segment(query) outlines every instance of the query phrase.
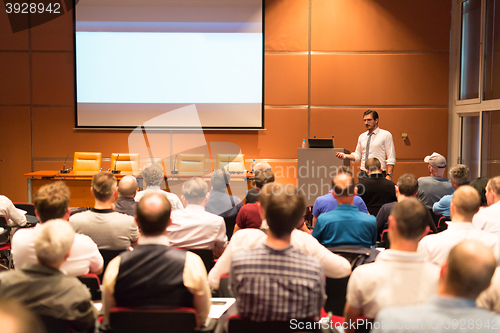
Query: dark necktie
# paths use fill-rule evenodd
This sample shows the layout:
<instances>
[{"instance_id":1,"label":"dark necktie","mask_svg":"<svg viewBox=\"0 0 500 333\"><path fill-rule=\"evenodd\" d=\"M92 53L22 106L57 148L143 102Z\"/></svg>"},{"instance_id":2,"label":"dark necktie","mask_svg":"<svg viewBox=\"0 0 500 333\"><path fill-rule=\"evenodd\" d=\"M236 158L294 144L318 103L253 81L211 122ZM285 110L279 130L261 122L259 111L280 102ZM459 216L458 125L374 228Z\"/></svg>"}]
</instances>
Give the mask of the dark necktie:
<instances>
[{"instance_id":1,"label":"dark necktie","mask_svg":"<svg viewBox=\"0 0 500 333\"><path fill-rule=\"evenodd\" d=\"M365 164L368 159L369 157L369 152L371 140L371 138L374 133L372 132L370 133L368 133L368 138L366 146L365 162Z\"/></svg>"}]
</instances>

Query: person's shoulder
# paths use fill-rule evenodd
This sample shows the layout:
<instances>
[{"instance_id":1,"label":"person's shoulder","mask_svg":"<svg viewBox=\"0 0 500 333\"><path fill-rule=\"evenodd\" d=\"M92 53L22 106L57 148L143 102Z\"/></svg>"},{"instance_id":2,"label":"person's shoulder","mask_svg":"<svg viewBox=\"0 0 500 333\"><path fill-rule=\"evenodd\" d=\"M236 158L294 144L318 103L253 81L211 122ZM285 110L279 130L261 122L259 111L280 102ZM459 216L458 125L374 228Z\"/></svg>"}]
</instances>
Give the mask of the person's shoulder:
<instances>
[{"instance_id":1,"label":"person's shoulder","mask_svg":"<svg viewBox=\"0 0 500 333\"><path fill-rule=\"evenodd\" d=\"M69 222L77 222L84 221L90 217L91 216L95 214L95 213L89 210L85 210L85 211L78 212L74 214L69 217Z\"/></svg>"},{"instance_id":2,"label":"person's shoulder","mask_svg":"<svg viewBox=\"0 0 500 333\"><path fill-rule=\"evenodd\" d=\"M88 236L84 234L76 233L75 235L74 242L74 247L75 245L82 246L97 246L93 240Z\"/></svg>"},{"instance_id":3,"label":"person's shoulder","mask_svg":"<svg viewBox=\"0 0 500 333\"><path fill-rule=\"evenodd\" d=\"M382 129L379 127L378 129L380 134L386 135L389 136L393 137L392 136L392 134L387 130Z\"/></svg>"}]
</instances>

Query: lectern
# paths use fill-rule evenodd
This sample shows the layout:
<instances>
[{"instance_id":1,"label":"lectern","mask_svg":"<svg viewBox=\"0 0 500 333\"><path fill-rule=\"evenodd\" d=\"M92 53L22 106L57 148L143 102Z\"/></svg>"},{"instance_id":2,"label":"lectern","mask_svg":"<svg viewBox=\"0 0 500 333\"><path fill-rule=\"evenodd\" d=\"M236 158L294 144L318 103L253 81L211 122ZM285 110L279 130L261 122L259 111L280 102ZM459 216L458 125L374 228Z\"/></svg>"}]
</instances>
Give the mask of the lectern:
<instances>
[{"instance_id":1,"label":"lectern","mask_svg":"<svg viewBox=\"0 0 500 333\"><path fill-rule=\"evenodd\" d=\"M298 148L297 177L297 184L299 192L305 196L307 205L314 204L315 199L319 196L325 194L332 189L332 179L336 174L337 168L344 165L350 167L350 160L346 159L342 160L335 156L336 152L351 153L347 150L342 148Z\"/></svg>"}]
</instances>

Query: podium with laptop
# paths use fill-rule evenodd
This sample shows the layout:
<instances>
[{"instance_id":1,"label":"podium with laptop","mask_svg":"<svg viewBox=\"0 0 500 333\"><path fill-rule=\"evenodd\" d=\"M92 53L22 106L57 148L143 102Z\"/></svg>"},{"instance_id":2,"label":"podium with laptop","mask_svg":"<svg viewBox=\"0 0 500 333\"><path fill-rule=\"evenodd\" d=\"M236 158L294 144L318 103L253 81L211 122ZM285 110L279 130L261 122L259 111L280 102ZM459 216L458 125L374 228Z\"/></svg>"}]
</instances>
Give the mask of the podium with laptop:
<instances>
[{"instance_id":1,"label":"podium with laptop","mask_svg":"<svg viewBox=\"0 0 500 333\"><path fill-rule=\"evenodd\" d=\"M348 150L341 148L334 148L333 137L328 139L312 138L308 140L308 148L299 148L297 156L297 185L300 193L305 196L307 205L312 205L317 197L326 193L331 190L332 180L336 173L337 168L341 166L350 166L349 159L341 160L334 155L338 152L349 154Z\"/></svg>"}]
</instances>

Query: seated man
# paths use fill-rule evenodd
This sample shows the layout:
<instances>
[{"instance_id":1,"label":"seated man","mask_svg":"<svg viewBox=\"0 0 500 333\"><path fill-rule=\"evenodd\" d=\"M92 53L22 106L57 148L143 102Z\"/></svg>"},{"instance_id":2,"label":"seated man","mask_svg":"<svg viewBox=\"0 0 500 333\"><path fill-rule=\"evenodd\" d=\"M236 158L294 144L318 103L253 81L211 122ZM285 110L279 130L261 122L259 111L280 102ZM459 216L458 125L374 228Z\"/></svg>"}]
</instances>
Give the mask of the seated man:
<instances>
[{"instance_id":1,"label":"seated man","mask_svg":"<svg viewBox=\"0 0 500 333\"><path fill-rule=\"evenodd\" d=\"M406 333L423 332L479 332L498 331L500 316L481 308L477 308L475 301L479 294L489 286L496 265L494 256L488 248L476 241L469 240L456 245L450 252L448 259L441 269L438 292L436 296L431 296L424 304L401 307L387 307L380 311L375 320L379 325L374 324L375 329L370 332L376 333L401 332L403 326ZM405 323L410 324L404 327Z\"/></svg>"},{"instance_id":2,"label":"seated man","mask_svg":"<svg viewBox=\"0 0 500 333\"><path fill-rule=\"evenodd\" d=\"M19 212L10 199L5 196L0 195L0 215L5 216L8 225L12 227L19 226L21 227L27 224L27 220L25 215Z\"/></svg>"},{"instance_id":3,"label":"seated man","mask_svg":"<svg viewBox=\"0 0 500 333\"><path fill-rule=\"evenodd\" d=\"M491 281L491 285L485 290L480 294L476 301L478 307L482 307L500 314L500 267L497 267Z\"/></svg>"},{"instance_id":4,"label":"seated man","mask_svg":"<svg viewBox=\"0 0 500 333\"><path fill-rule=\"evenodd\" d=\"M163 194L171 202L172 210L183 209L182 203L177 195L173 193L162 190L160 186L164 180L164 171L162 165L159 163L152 163L146 165L142 171L142 175L147 189L139 192L135 196L135 201L139 202L142 197L147 193L152 192L157 192Z\"/></svg>"},{"instance_id":5,"label":"seated man","mask_svg":"<svg viewBox=\"0 0 500 333\"><path fill-rule=\"evenodd\" d=\"M450 207L451 219L452 222L445 231L432 235L428 235L421 240L418 247L418 252L425 256L426 260L441 266L446 260L451 249L460 242L467 239L473 239L481 242L490 249L500 264L500 248L499 239L493 235L484 231L474 228L472 221L474 215L478 210L480 206L480 197L476 190L471 186L465 185L459 188L454 192Z\"/></svg>"},{"instance_id":6,"label":"seated man","mask_svg":"<svg viewBox=\"0 0 500 333\"><path fill-rule=\"evenodd\" d=\"M390 249L381 252L373 263L362 265L356 268L349 279L344 314L345 322L356 321L357 317L375 318L376 314L384 307L392 305L405 305L418 303L424 301L437 291L437 287L439 275L439 267L425 262L423 256L416 252L418 241L430 230L425 219L428 210L418 199L410 198L395 205L389 218L389 229ZM355 331L349 328L346 333Z\"/></svg>"},{"instance_id":7,"label":"seated man","mask_svg":"<svg viewBox=\"0 0 500 333\"><path fill-rule=\"evenodd\" d=\"M467 166L462 164L458 164L449 170L449 176L451 183L452 188L455 190L463 185L468 185L470 181L470 171ZM435 214L443 216L447 218L451 218L450 211L450 207L453 194L443 196L438 202L435 202L432 208Z\"/></svg>"},{"instance_id":8,"label":"seated man","mask_svg":"<svg viewBox=\"0 0 500 333\"><path fill-rule=\"evenodd\" d=\"M81 233L89 236L97 245L99 249L121 250L126 249L137 242L138 236L138 229L133 217L121 213L115 212L113 203L116 199L118 190L117 185L117 181L113 174L109 172L102 172L94 175L91 184L91 192L95 198L95 206L90 210L75 214L70 217L69 221L77 233Z\"/></svg>"},{"instance_id":9,"label":"seated man","mask_svg":"<svg viewBox=\"0 0 500 333\"><path fill-rule=\"evenodd\" d=\"M321 214L313 230L312 235L322 244L326 247L353 246L368 248L376 245L376 219L375 217L359 211L357 207L352 203L357 193L357 189L354 185L353 177L349 174L345 173L339 173L333 180L334 185L333 194L338 204L336 210Z\"/></svg>"},{"instance_id":10,"label":"seated man","mask_svg":"<svg viewBox=\"0 0 500 333\"><path fill-rule=\"evenodd\" d=\"M237 197L227 193L227 188L230 183L230 173L224 169L217 169L213 171L211 178L212 188L209 199L205 207L206 211L220 216L224 218L226 226L226 231L229 239L233 233L237 215L243 204L241 200Z\"/></svg>"},{"instance_id":11,"label":"seated man","mask_svg":"<svg viewBox=\"0 0 500 333\"><path fill-rule=\"evenodd\" d=\"M382 206L377 215L377 236L379 240L383 231L387 229L388 223L388 218L392 210L397 203L398 202L401 202L411 197L416 197L418 190L418 182L415 176L411 174L404 174L399 178L395 187L396 194L397 198L397 202L388 203ZM436 233L437 231L436 227L429 210L427 212L426 220L431 230Z\"/></svg>"},{"instance_id":12,"label":"seated man","mask_svg":"<svg viewBox=\"0 0 500 333\"><path fill-rule=\"evenodd\" d=\"M443 177L447 164L445 157L435 152L433 154L425 157L424 162L428 163L428 167L430 176L418 178L418 191L417 198L421 200L425 204L427 208L432 209L433 205L437 202L444 196L453 194L454 190L449 179Z\"/></svg>"},{"instance_id":13,"label":"seated man","mask_svg":"<svg viewBox=\"0 0 500 333\"><path fill-rule=\"evenodd\" d=\"M382 173L381 164L377 158L371 158L366 161L365 166L369 177L360 180L356 186L358 189L358 194L363 200L367 207L370 214L376 216L382 206L387 203L394 202L397 200L395 190L394 183L386 178Z\"/></svg>"},{"instance_id":14,"label":"seated man","mask_svg":"<svg viewBox=\"0 0 500 333\"><path fill-rule=\"evenodd\" d=\"M291 232L291 245L303 252L318 259L322 265L326 276L332 278L342 278L348 276L351 272L351 267L348 261L342 257L333 253L320 244L316 239L309 234L296 229ZM236 253L255 248L260 246L267 241L267 235L262 230L250 228L240 230L235 234L223 253L209 273L209 282L211 287L218 290L221 276L229 273L232 256ZM261 217L265 222L265 210L275 187L281 190L282 186L271 183L266 185L262 188L258 206Z\"/></svg>"},{"instance_id":15,"label":"seated man","mask_svg":"<svg viewBox=\"0 0 500 333\"><path fill-rule=\"evenodd\" d=\"M36 238L34 245L38 262L26 264L23 268L10 271L0 274L0 296L7 298L13 298L18 300L39 316L46 316L69 321L72 328L84 332L91 330L95 325L97 314L91 300L90 292L77 278L68 276L60 271L61 264L67 259L74 240L75 232L66 221L58 220L53 220L46 223Z\"/></svg>"},{"instance_id":16,"label":"seated man","mask_svg":"<svg viewBox=\"0 0 500 333\"><path fill-rule=\"evenodd\" d=\"M473 218L473 225L478 229L491 233L495 235L500 239L500 176L497 176L490 179L487 184L486 189L486 196L488 207L480 210Z\"/></svg>"},{"instance_id":17,"label":"seated man","mask_svg":"<svg viewBox=\"0 0 500 333\"><path fill-rule=\"evenodd\" d=\"M131 216L135 216L136 212L136 202L134 198L137 193L138 187L135 177L131 176L125 176L119 181L118 188L118 197L115 203L115 211Z\"/></svg>"},{"instance_id":18,"label":"seated man","mask_svg":"<svg viewBox=\"0 0 500 333\"><path fill-rule=\"evenodd\" d=\"M104 322L109 324L109 310L114 307L149 308L165 308L186 307L195 308L199 324L203 325L208 315L210 307L210 290L208 286L205 267L200 257L193 253L175 249L171 247L166 230L170 221L171 205L164 195L157 193L147 193L138 204L136 220L141 229L142 234L138 245L131 251L127 251L114 258L109 264L104 275L103 284L103 300Z\"/></svg>"},{"instance_id":19,"label":"seated man","mask_svg":"<svg viewBox=\"0 0 500 333\"><path fill-rule=\"evenodd\" d=\"M185 209L173 211L171 215L172 223L167 227L167 232L171 245L175 247L180 247L188 249L208 249L212 250L216 256L220 256L224 250L227 243L227 238L225 225L223 217L205 211L205 206L209 197L207 183L200 178L193 178L183 183L182 190L183 194L181 198L185 206Z\"/></svg>"},{"instance_id":20,"label":"seated man","mask_svg":"<svg viewBox=\"0 0 500 333\"><path fill-rule=\"evenodd\" d=\"M255 174L254 181L255 185L252 189L248 190L245 198L245 204L257 203L259 195L262 186L269 182L274 182L274 174L272 173L271 166L266 162L256 163L254 170L254 176Z\"/></svg>"},{"instance_id":21,"label":"seated man","mask_svg":"<svg viewBox=\"0 0 500 333\"><path fill-rule=\"evenodd\" d=\"M332 190L328 193L317 198L314 203L312 215L313 214L312 225L314 227L320 214L328 212L334 210L337 206L337 201L334 196L333 191L334 183L332 178ZM360 196L356 195L353 202L356 207L362 212L368 214L368 210L363 200ZM337 173L348 173L353 177L352 171L346 167L343 166L338 168Z\"/></svg>"},{"instance_id":22,"label":"seated man","mask_svg":"<svg viewBox=\"0 0 500 333\"><path fill-rule=\"evenodd\" d=\"M250 250L234 254L231 262L230 285L232 291L236 298L237 306L239 314L254 321L283 321L293 319L318 318L325 299L325 282L323 268L317 259L301 252L290 244L292 232L302 217L306 207L304 198L297 194L297 188L291 185L285 186L274 184L265 209L267 220L269 226L266 243Z\"/></svg>"},{"instance_id":23,"label":"seated man","mask_svg":"<svg viewBox=\"0 0 500 333\"><path fill-rule=\"evenodd\" d=\"M14 264L17 269L21 268L27 263L36 263L35 240L47 221L55 219L63 219L67 221L70 215L69 205L70 197L70 193L69 189L63 182L59 181L42 186L34 195L34 199L35 213L40 222L33 228L19 230L14 234L11 245ZM60 269L70 276L80 276L88 273L101 274L103 267L103 259L99 251L97 246L90 237L82 234L76 234L74 240L69 256L62 264Z\"/></svg>"}]
</instances>

